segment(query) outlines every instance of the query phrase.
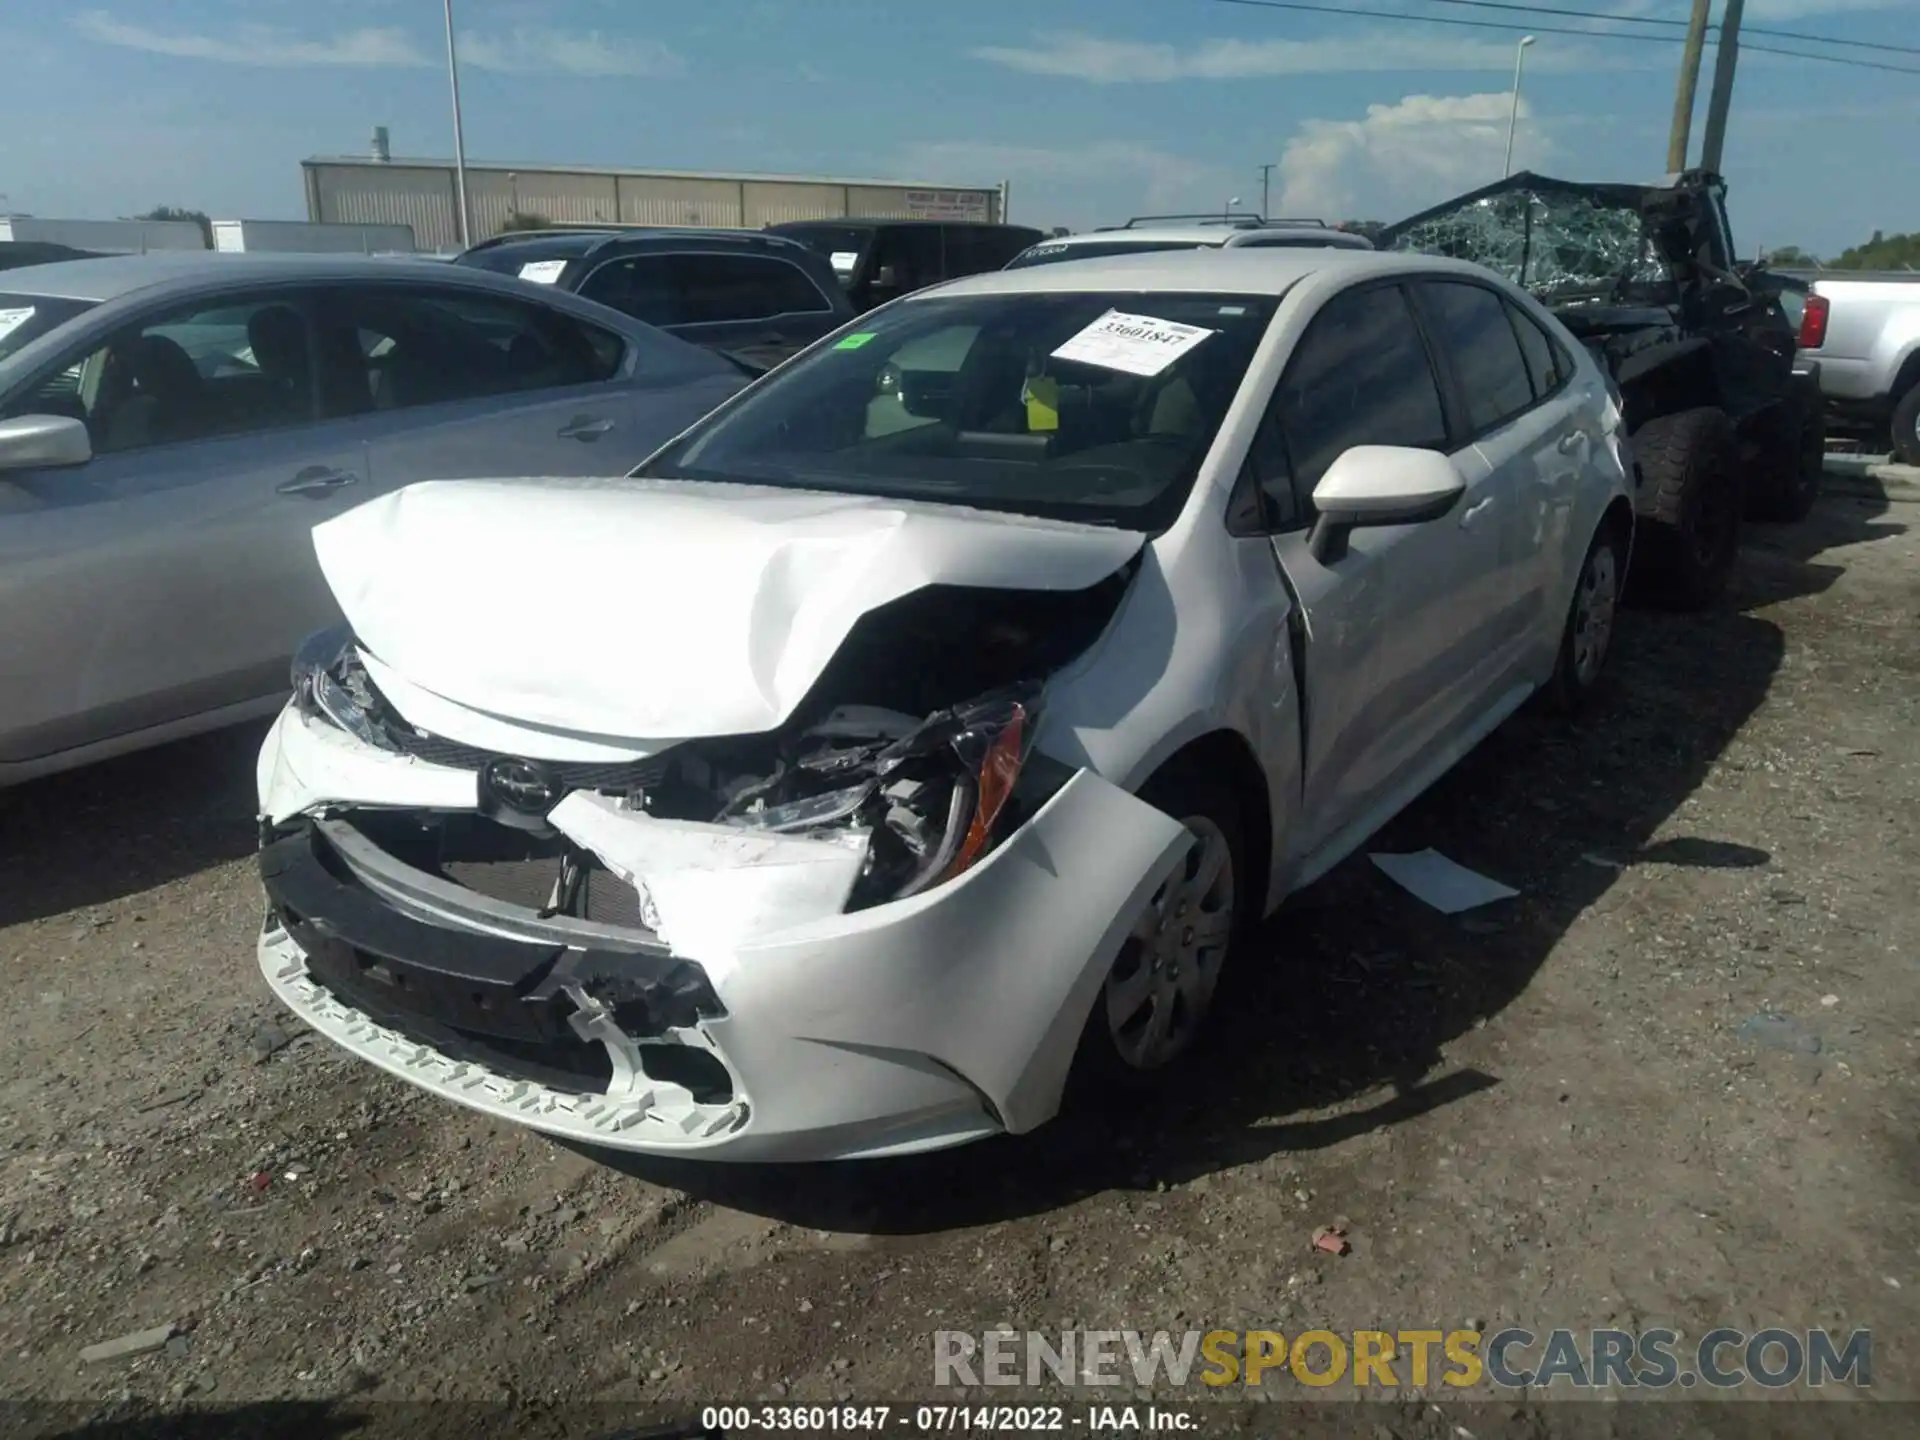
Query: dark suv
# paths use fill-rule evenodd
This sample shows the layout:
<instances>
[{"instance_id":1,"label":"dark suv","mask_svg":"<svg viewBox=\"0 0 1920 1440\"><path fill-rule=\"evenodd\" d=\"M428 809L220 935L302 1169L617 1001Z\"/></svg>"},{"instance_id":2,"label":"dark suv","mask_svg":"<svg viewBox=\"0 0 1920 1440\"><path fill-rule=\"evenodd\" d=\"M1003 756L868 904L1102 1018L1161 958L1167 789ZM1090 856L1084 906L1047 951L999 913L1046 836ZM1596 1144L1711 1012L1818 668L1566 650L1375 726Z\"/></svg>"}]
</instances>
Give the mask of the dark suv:
<instances>
[{"instance_id":1,"label":"dark suv","mask_svg":"<svg viewBox=\"0 0 1920 1440\"><path fill-rule=\"evenodd\" d=\"M770 368L851 319L854 312L828 261L804 244L761 232L689 229L550 229L504 234L479 243L458 256L455 262L555 285L698 344L733 355L755 368Z\"/></svg>"},{"instance_id":2,"label":"dark suv","mask_svg":"<svg viewBox=\"0 0 1920 1440\"><path fill-rule=\"evenodd\" d=\"M787 222L767 227L767 232L800 241L828 259L858 313L907 293L949 279L999 270L1016 255L1045 238L1045 233L1031 227L980 222L849 219Z\"/></svg>"}]
</instances>

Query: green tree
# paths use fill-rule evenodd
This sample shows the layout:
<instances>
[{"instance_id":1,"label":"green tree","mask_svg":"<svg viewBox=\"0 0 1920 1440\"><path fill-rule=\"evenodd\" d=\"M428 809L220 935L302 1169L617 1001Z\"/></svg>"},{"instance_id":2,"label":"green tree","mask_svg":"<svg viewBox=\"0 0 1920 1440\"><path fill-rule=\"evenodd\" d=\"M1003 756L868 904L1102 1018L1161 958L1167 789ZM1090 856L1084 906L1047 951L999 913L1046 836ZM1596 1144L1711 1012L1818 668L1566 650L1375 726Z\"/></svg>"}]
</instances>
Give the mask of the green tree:
<instances>
[{"instance_id":1,"label":"green tree","mask_svg":"<svg viewBox=\"0 0 1920 1440\"><path fill-rule=\"evenodd\" d=\"M165 222L172 221L189 221L199 225L206 247L212 248L213 242L210 218L205 212L163 205L132 218L140 220Z\"/></svg>"},{"instance_id":2,"label":"green tree","mask_svg":"<svg viewBox=\"0 0 1920 1440\"><path fill-rule=\"evenodd\" d=\"M550 218L537 212L523 212L516 210L510 213L501 228L502 233L541 230L551 228L553 223Z\"/></svg>"},{"instance_id":3,"label":"green tree","mask_svg":"<svg viewBox=\"0 0 1920 1440\"><path fill-rule=\"evenodd\" d=\"M1859 270L1895 270L1920 269L1920 232L1887 235L1877 229L1865 244L1853 247L1843 252L1831 262L1832 268Z\"/></svg>"},{"instance_id":4,"label":"green tree","mask_svg":"<svg viewBox=\"0 0 1920 1440\"><path fill-rule=\"evenodd\" d=\"M1767 264L1778 267L1805 268L1819 268L1822 263L1817 256L1797 246L1788 245L1767 252L1765 259Z\"/></svg>"}]
</instances>

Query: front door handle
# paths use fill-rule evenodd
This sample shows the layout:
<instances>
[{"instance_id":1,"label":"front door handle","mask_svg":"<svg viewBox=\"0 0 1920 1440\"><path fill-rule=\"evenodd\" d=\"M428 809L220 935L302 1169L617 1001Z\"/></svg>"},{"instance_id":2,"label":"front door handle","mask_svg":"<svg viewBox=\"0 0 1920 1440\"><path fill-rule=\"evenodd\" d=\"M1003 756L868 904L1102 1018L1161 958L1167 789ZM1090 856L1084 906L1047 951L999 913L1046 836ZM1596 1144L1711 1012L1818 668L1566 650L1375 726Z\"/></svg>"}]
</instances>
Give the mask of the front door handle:
<instances>
[{"instance_id":1,"label":"front door handle","mask_svg":"<svg viewBox=\"0 0 1920 1440\"><path fill-rule=\"evenodd\" d=\"M1489 496L1468 507L1461 515L1459 525L1461 529L1469 529L1473 527L1477 520L1491 508L1494 502L1493 497Z\"/></svg>"},{"instance_id":2,"label":"front door handle","mask_svg":"<svg viewBox=\"0 0 1920 1440\"><path fill-rule=\"evenodd\" d=\"M358 476L350 472L327 466L312 466L303 469L276 487L277 492L284 495L304 495L325 493L357 482Z\"/></svg>"},{"instance_id":3,"label":"front door handle","mask_svg":"<svg viewBox=\"0 0 1920 1440\"><path fill-rule=\"evenodd\" d=\"M582 415L576 417L557 432L558 438L572 439L590 443L616 428L613 420Z\"/></svg>"},{"instance_id":4,"label":"front door handle","mask_svg":"<svg viewBox=\"0 0 1920 1440\"><path fill-rule=\"evenodd\" d=\"M1557 443L1557 450L1564 455L1570 455L1580 449L1585 443L1587 438L1583 431L1573 431L1562 436Z\"/></svg>"}]
</instances>

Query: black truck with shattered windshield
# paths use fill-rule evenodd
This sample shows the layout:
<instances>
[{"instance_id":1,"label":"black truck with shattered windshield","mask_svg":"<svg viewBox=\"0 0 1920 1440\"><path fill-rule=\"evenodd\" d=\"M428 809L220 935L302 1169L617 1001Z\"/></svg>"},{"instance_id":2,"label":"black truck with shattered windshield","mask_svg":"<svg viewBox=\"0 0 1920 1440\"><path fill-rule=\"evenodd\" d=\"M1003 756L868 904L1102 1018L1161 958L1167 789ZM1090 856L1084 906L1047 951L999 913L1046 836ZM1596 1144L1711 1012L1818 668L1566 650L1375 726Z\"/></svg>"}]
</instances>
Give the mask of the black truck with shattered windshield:
<instances>
[{"instance_id":1,"label":"black truck with shattered windshield","mask_svg":"<svg viewBox=\"0 0 1920 1440\"><path fill-rule=\"evenodd\" d=\"M1530 290L1594 353L1620 392L1636 466L1640 567L1669 600L1704 606L1724 591L1734 560L1742 517L1788 521L1802 519L1816 499L1825 447L1823 412L1816 384L1794 372L1795 335L1773 276L1735 261L1720 176L1694 169L1653 185L1579 183L1520 172L1382 229L1378 248L1415 251L1474 262Z\"/></svg>"}]
</instances>

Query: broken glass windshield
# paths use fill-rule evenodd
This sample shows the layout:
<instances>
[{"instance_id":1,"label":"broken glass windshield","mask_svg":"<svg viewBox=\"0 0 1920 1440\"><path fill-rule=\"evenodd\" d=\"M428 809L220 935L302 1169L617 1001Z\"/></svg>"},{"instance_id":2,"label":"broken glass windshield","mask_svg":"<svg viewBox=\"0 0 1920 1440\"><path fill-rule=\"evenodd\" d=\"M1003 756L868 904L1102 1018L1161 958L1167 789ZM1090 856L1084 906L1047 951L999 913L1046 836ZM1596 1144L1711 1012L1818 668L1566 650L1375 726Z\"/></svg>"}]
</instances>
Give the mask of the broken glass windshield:
<instances>
[{"instance_id":1,"label":"broken glass windshield","mask_svg":"<svg viewBox=\"0 0 1920 1440\"><path fill-rule=\"evenodd\" d=\"M1466 260L1487 268L1543 297L1662 283L1669 277L1638 212L1585 195L1517 189L1485 197L1410 225L1392 238L1392 248Z\"/></svg>"}]
</instances>

